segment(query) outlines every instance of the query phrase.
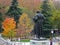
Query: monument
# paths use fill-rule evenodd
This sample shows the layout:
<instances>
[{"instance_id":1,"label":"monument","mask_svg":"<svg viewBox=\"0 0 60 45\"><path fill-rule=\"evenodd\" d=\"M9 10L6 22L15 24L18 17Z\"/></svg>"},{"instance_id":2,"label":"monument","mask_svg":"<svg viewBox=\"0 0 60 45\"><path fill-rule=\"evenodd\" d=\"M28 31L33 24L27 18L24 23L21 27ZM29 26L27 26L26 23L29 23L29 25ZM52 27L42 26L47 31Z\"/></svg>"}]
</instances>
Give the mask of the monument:
<instances>
[{"instance_id":1,"label":"monument","mask_svg":"<svg viewBox=\"0 0 60 45\"><path fill-rule=\"evenodd\" d=\"M33 19L34 23L35 23L33 32L36 37L37 38L35 38L31 40L30 41L30 45L50 45L49 39L48 41L46 38L43 38L43 23L45 18L43 14L39 11L37 11L36 14L37 15L33 17Z\"/></svg>"},{"instance_id":2,"label":"monument","mask_svg":"<svg viewBox=\"0 0 60 45\"><path fill-rule=\"evenodd\" d=\"M35 17L34 16L33 20L35 23L34 29L34 33L39 40L41 36L42 38L43 31L43 27L42 29L43 25L43 23L45 16L44 18L43 14L41 14L38 10L37 13Z\"/></svg>"}]
</instances>

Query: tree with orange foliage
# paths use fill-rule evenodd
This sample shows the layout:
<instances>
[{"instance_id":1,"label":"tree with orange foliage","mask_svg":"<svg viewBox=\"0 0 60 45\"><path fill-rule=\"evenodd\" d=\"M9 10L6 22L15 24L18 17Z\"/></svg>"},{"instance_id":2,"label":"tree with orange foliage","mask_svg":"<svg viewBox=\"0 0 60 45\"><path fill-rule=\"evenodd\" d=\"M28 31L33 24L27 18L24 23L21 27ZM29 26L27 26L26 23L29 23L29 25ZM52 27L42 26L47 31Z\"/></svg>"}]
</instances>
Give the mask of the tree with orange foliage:
<instances>
[{"instance_id":1,"label":"tree with orange foliage","mask_svg":"<svg viewBox=\"0 0 60 45\"><path fill-rule=\"evenodd\" d=\"M12 37L10 36L14 35L14 34L14 30L16 26L16 21L15 23L14 18L9 18L7 17L4 21L2 26L4 30L2 34L5 36ZM13 32L13 35L12 33L10 32Z\"/></svg>"},{"instance_id":2,"label":"tree with orange foliage","mask_svg":"<svg viewBox=\"0 0 60 45\"><path fill-rule=\"evenodd\" d=\"M23 13L19 20L19 25L18 25L20 30L22 30L21 34L22 33L21 37L22 36L24 35L26 37L31 31L33 27L32 21L31 20L28 16L28 14L24 13ZM23 35L23 33L24 33L24 34Z\"/></svg>"}]
</instances>

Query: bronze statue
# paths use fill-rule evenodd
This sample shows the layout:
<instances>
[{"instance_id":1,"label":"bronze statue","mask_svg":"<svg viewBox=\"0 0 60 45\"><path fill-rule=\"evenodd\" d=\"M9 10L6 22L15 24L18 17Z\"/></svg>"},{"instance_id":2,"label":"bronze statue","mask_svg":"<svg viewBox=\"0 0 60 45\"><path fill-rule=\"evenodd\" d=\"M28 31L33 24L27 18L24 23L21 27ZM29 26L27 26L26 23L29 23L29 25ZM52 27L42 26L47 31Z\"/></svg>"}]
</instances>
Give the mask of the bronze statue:
<instances>
[{"instance_id":1,"label":"bronze statue","mask_svg":"<svg viewBox=\"0 0 60 45\"><path fill-rule=\"evenodd\" d=\"M34 33L39 40L41 36L42 38L43 28L42 29L43 25L44 18L43 14L40 13L42 12L37 11L36 13L36 17L35 15L33 19L35 23L34 29Z\"/></svg>"}]
</instances>

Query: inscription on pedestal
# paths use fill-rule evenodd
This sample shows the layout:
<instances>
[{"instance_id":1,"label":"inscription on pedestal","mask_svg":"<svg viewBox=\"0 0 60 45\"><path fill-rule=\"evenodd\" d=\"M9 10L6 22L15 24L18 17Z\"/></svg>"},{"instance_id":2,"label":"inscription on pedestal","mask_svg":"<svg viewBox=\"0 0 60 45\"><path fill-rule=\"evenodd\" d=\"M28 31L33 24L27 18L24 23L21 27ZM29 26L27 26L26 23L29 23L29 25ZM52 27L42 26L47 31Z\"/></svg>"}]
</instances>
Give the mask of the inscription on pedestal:
<instances>
[{"instance_id":1,"label":"inscription on pedestal","mask_svg":"<svg viewBox=\"0 0 60 45\"><path fill-rule=\"evenodd\" d=\"M42 45L46 45L46 42L42 42Z\"/></svg>"},{"instance_id":2,"label":"inscription on pedestal","mask_svg":"<svg viewBox=\"0 0 60 45\"><path fill-rule=\"evenodd\" d=\"M46 41L42 40L44 41L30 41L30 45L50 45L50 41Z\"/></svg>"}]
</instances>

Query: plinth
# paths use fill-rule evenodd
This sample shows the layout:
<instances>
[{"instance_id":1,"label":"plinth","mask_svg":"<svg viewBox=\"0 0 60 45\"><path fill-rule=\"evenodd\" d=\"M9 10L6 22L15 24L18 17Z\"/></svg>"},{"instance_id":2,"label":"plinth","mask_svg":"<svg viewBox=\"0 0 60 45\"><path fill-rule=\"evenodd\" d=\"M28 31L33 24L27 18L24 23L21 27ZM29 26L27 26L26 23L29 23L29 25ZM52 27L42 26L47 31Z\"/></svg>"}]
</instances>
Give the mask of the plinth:
<instances>
[{"instance_id":1,"label":"plinth","mask_svg":"<svg viewBox=\"0 0 60 45\"><path fill-rule=\"evenodd\" d=\"M45 40L43 39L41 40L30 40L30 45L50 45L50 41L49 40Z\"/></svg>"}]
</instances>

